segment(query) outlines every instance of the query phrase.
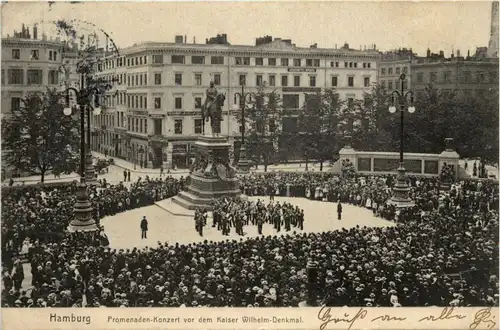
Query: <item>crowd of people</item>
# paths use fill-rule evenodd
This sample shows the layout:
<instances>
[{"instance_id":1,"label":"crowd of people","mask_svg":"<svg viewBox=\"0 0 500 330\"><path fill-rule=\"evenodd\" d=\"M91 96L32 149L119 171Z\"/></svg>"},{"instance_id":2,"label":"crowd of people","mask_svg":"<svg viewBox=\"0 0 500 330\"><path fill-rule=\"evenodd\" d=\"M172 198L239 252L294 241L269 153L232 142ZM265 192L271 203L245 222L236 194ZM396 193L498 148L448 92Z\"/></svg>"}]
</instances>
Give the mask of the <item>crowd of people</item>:
<instances>
[{"instance_id":1,"label":"crowd of people","mask_svg":"<svg viewBox=\"0 0 500 330\"><path fill-rule=\"evenodd\" d=\"M68 226L72 218L77 189L77 182L53 185L35 186L17 186L6 188L2 190L1 228L2 232L2 262L9 270L13 266L12 259L22 250L24 245L38 241L47 242L58 242ZM136 208L151 205L156 201L176 195L185 183L183 177L179 180L169 177L162 179L151 179L147 177L125 186L121 183L114 185L107 183L105 179L100 181L100 185L89 187L89 197L93 206L93 219L98 223L101 218Z\"/></svg>"},{"instance_id":2,"label":"crowd of people","mask_svg":"<svg viewBox=\"0 0 500 330\"><path fill-rule=\"evenodd\" d=\"M260 236L243 240L228 239L221 242L206 241L194 244L164 243L142 249L112 250L98 244L92 245L86 237L67 234L56 243L36 243L28 253L33 271L33 289L28 293L13 287L2 291L3 306L31 307L160 307L198 306L265 307L297 306L300 301L306 300L308 283L306 265L312 261L317 263L318 281L317 299L319 303L334 306L498 306L498 183L489 181L456 181L447 192L442 192L437 179L411 177L411 197L416 201L415 207L400 211L386 204L394 180L392 176L356 176L344 177L331 173L271 173L261 175L252 174L241 178L241 189L248 195L288 195L334 202L338 201L371 209L380 216L397 222L397 226L381 228L358 227L319 233L297 233L298 228L283 235ZM241 222L253 224L273 218L262 214L274 214L267 205L261 214L258 206L248 208L247 201L225 201L218 202L217 211L241 213ZM40 208L33 209L30 201L33 190L22 205L32 212L38 212ZM10 207L15 207L16 198L12 196ZM224 220L218 220L211 225L219 226Z\"/></svg>"}]
</instances>

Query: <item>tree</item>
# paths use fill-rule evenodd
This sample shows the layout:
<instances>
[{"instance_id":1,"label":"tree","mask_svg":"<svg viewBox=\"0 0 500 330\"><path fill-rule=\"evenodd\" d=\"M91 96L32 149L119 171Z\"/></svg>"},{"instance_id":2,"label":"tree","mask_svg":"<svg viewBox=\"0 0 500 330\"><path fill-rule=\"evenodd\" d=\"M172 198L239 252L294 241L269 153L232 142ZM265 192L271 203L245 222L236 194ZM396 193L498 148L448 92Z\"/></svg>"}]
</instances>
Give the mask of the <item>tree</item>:
<instances>
[{"instance_id":1,"label":"tree","mask_svg":"<svg viewBox=\"0 0 500 330\"><path fill-rule=\"evenodd\" d=\"M340 99L338 94L333 89L329 89L315 94L306 94L306 98L298 119L298 127L299 133L297 137L298 142L297 144L306 162L306 170L309 160L315 159L320 162L320 171L322 171L324 162L333 158L333 154L338 151L337 128L343 103Z\"/></svg>"},{"instance_id":2,"label":"tree","mask_svg":"<svg viewBox=\"0 0 500 330\"><path fill-rule=\"evenodd\" d=\"M245 127L247 134L245 134L245 145L247 152L247 157L253 161L255 165L263 164L266 172L269 164L275 161L278 154L278 149L279 139L281 132L281 121L283 114L281 100L276 92L266 93L263 87L258 87L257 92L253 94L251 100L245 104ZM241 112L237 116L237 121L242 124Z\"/></svg>"},{"instance_id":3,"label":"tree","mask_svg":"<svg viewBox=\"0 0 500 330\"><path fill-rule=\"evenodd\" d=\"M59 102L60 96L55 90L47 89L47 93L30 95L23 99L19 111L14 111L10 117L2 120L3 147L5 151L4 160L7 164L20 170L40 174L42 183L46 174L49 170L55 174L74 172L78 163L80 134L77 119L63 115L63 105Z\"/></svg>"}]
</instances>

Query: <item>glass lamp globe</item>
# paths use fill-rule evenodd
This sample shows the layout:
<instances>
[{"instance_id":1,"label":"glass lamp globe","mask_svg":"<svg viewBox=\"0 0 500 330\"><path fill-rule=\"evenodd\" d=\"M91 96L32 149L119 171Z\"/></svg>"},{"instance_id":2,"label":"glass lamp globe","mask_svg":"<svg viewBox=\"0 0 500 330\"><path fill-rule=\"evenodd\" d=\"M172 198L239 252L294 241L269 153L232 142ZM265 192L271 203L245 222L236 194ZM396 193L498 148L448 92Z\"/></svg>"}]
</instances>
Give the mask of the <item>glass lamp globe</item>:
<instances>
[{"instance_id":1,"label":"glass lamp globe","mask_svg":"<svg viewBox=\"0 0 500 330\"><path fill-rule=\"evenodd\" d=\"M391 113L395 113L396 111L396 107L394 106L390 106L389 109L390 114Z\"/></svg>"},{"instance_id":2,"label":"glass lamp globe","mask_svg":"<svg viewBox=\"0 0 500 330\"><path fill-rule=\"evenodd\" d=\"M65 107L63 110L64 115L66 116L70 116L72 113L72 109L69 107Z\"/></svg>"},{"instance_id":3,"label":"glass lamp globe","mask_svg":"<svg viewBox=\"0 0 500 330\"><path fill-rule=\"evenodd\" d=\"M413 106L409 106L411 107L408 107L408 112L410 113L414 113L416 110L417 109Z\"/></svg>"}]
</instances>

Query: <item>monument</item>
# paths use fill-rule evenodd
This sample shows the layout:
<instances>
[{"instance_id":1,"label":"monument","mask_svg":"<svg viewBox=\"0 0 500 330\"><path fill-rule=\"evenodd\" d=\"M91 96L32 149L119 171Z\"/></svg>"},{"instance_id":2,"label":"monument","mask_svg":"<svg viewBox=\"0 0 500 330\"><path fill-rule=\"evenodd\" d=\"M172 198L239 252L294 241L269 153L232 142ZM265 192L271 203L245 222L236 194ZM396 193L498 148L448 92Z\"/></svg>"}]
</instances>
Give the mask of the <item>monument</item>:
<instances>
[{"instance_id":1,"label":"monument","mask_svg":"<svg viewBox=\"0 0 500 330\"><path fill-rule=\"evenodd\" d=\"M241 194L236 176L236 169L230 165L229 154L230 145L228 142L228 137L221 136L222 107L225 101L225 94L219 94L212 81L209 88L206 91L206 98L202 108L202 119L203 123L210 121L210 133L205 132L205 124L203 128L202 134L194 146L195 161L191 166L191 170L188 180L188 185L187 190L181 192L171 200L187 209L192 210L202 207L211 209L214 199L222 197L235 197Z\"/></svg>"}]
</instances>

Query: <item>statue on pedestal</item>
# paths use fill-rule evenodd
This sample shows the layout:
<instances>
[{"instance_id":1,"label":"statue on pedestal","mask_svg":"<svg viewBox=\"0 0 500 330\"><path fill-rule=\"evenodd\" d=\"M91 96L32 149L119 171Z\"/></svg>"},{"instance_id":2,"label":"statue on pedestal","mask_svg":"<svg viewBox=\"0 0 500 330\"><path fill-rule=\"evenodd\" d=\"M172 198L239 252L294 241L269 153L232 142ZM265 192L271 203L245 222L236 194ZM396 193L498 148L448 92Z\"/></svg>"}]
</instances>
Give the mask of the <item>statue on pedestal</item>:
<instances>
[{"instance_id":1,"label":"statue on pedestal","mask_svg":"<svg viewBox=\"0 0 500 330\"><path fill-rule=\"evenodd\" d=\"M221 132L222 110L225 100L225 94L219 94L215 87L213 82L210 82L210 87L206 91L206 98L204 103L201 108L202 116L202 121L204 122L210 119L210 123L212 132L212 136L216 136L218 137ZM204 124L202 128L204 136L205 134Z\"/></svg>"}]
</instances>

